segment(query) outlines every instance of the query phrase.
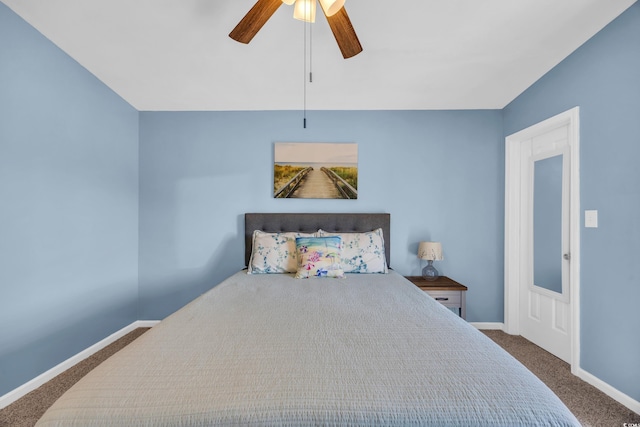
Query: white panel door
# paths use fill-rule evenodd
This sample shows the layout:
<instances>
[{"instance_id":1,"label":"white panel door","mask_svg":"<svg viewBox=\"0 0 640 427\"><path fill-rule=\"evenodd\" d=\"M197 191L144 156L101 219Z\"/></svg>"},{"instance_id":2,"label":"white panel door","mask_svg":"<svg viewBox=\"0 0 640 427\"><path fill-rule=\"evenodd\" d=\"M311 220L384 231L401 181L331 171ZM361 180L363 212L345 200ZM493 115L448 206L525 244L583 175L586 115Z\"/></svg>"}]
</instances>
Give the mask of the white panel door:
<instances>
[{"instance_id":1,"label":"white panel door","mask_svg":"<svg viewBox=\"0 0 640 427\"><path fill-rule=\"evenodd\" d=\"M570 169L571 165L569 139L569 124L539 133L522 142L521 155L521 235L519 307L519 318L520 334L529 340L565 361L571 363L571 326L570 263Z\"/></svg>"}]
</instances>

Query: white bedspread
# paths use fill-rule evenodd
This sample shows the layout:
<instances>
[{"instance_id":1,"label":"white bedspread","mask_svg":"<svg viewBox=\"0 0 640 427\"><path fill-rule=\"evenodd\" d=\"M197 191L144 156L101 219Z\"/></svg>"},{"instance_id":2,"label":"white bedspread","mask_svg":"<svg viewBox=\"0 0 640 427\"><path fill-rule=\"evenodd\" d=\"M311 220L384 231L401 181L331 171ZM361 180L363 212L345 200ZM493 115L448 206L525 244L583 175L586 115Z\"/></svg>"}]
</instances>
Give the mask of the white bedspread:
<instances>
[{"instance_id":1,"label":"white bedspread","mask_svg":"<svg viewBox=\"0 0 640 427\"><path fill-rule=\"evenodd\" d=\"M41 426L164 426L267 425L300 426L318 425L459 426L579 426L578 421L542 382L493 342L393 271L386 275L348 275L347 279L294 280L293 275L249 275L239 272L171 316L91 372L57 401L36 425Z\"/></svg>"}]
</instances>

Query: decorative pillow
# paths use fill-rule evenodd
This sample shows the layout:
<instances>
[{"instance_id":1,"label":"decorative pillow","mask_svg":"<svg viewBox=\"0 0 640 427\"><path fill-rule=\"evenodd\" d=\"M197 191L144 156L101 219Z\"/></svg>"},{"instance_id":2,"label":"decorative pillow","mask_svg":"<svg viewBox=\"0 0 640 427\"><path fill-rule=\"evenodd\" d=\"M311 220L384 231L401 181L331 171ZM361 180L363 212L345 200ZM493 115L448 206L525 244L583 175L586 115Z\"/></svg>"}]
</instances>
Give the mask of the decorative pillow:
<instances>
[{"instance_id":1,"label":"decorative pillow","mask_svg":"<svg viewBox=\"0 0 640 427\"><path fill-rule=\"evenodd\" d=\"M277 273L296 273L298 265L296 254L296 237L305 236L313 237L315 233L301 233L293 232L271 233L255 230L253 234L252 243L252 251L248 267L248 274Z\"/></svg>"},{"instance_id":2,"label":"decorative pillow","mask_svg":"<svg viewBox=\"0 0 640 427\"><path fill-rule=\"evenodd\" d=\"M318 230L318 236L342 236L342 256L341 261L342 267L345 273L388 273L388 268L386 260L383 233L382 229L379 228L370 232L352 233L335 233Z\"/></svg>"},{"instance_id":3,"label":"decorative pillow","mask_svg":"<svg viewBox=\"0 0 640 427\"><path fill-rule=\"evenodd\" d=\"M341 250L341 240L340 236L332 236L330 237L300 237L296 238L296 247L298 259L298 266L296 278L328 277L337 278L341 278L345 276L340 264Z\"/></svg>"}]
</instances>

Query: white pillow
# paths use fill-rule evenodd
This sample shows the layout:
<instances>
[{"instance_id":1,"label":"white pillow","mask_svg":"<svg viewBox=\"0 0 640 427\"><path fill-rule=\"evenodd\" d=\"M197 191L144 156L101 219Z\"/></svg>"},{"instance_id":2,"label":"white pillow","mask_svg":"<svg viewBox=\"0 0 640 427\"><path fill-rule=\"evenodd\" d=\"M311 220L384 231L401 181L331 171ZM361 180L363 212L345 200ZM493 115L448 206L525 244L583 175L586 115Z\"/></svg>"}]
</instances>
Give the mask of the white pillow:
<instances>
[{"instance_id":1,"label":"white pillow","mask_svg":"<svg viewBox=\"0 0 640 427\"><path fill-rule=\"evenodd\" d=\"M345 273L388 273L388 268L386 260L383 233L382 228L377 229L369 232L353 233L339 233L327 232L323 230L318 230L318 236L341 236L342 240L342 267Z\"/></svg>"},{"instance_id":2,"label":"white pillow","mask_svg":"<svg viewBox=\"0 0 640 427\"><path fill-rule=\"evenodd\" d=\"M296 251L296 237L314 237L316 233L301 233L293 232L271 233L255 230L253 234L252 243L252 251L248 267L248 274L277 273L296 273L298 266Z\"/></svg>"}]
</instances>

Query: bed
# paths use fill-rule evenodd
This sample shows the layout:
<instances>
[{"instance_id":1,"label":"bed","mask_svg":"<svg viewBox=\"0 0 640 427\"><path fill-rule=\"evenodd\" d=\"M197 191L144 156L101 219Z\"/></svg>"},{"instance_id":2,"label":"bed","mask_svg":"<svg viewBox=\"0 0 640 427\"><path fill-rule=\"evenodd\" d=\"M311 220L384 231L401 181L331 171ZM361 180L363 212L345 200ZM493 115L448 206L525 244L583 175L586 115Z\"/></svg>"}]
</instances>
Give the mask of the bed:
<instances>
[{"instance_id":1,"label":"bed","mask_svg":"<svg viewBox=\"0 0 640 427\"><path fill-rule=\"evenodd\" d=\"M492 341L388 267L390 259L389 214L245 214L246 263L249 268L236 273L167 318L87 375L69 390L39 419L38 426L205 426L213 425L342 426L471 426L580 426L576 419L565 406L539 379ZM378 258L367 262L367 268L384 268L386 273L344 273L343 278L296 278L297 273L257 273L251 269L261 262L256 236L286 232L317 234L319 229L329 236L320 242L334 241L336 233L343 245L346 234L384 239L384 249L375 244ZM296 239L300 256L302 238ZM303 258L297 260L299 270Z\"/></svg>"}]
</instances>

